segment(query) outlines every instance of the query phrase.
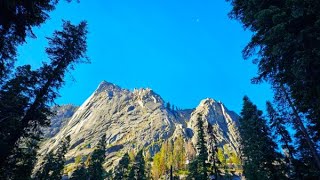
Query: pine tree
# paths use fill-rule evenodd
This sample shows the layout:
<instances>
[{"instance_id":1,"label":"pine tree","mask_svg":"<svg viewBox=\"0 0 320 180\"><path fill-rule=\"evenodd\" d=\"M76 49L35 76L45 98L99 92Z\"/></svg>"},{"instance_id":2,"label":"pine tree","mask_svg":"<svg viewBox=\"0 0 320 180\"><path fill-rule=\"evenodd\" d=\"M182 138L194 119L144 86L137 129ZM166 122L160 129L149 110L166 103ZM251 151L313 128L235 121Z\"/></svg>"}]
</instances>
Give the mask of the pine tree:
<instances>
[{"instance_id":1,"label":"pine tree","mask_svg":"<svg viewBox=\"0 0 320 180\"><path fill-rule=\"evenodd\" d=\"M68 136L63 139L58 148L56 153L50 152L44 157L43 161L40 166L41 167L39 171L35 174L36 179L45 180L50 180L61 179L63 174L63 169L66 161L65 156L69 148L70 138L70 136Z\"/></svg>"},{"instance_id":2,"label":"pine tree","mask_svg":"<svg viewBox=\"0 0 320 180\"><path fill-rule=\"evenodd\" d=\"M5 144L6 148L3 153L0 154L0 168L2 169L4 164L20 138L23 138L28 132L30 128L36 129L37 127L48 126L49 124L48 116L51 114L49 104L53 102L58 95L57 91L64 83L63 79L66 71L71 68L72 70L76 63L88 62L87 58L85 54L86 50L86 36L87 32L86 27L86 22L82 22L78 25L73 25L69 22L64 22L62 31L54 31L53 38L49 38L49 46L46 50L50 60L50 64L45 64L38 70L36 72L30 71L30 67L23 68L23 76L18 76L8 83L8 89L1 92L0 97L4 99L4 102L8 102L11 104L0 106L0 112L8 110L7 108L12 108L6 112L13 113L13 116L4 117L5 119L0 122L0 128L5 128L7 123L11 125L17 123L17 125L13 128L8 128L3 135L1 140L1 144ZM14 100L10 100L10 94L20 96L17 100L22 101L14 104ZM24 82L20 86L16 83L20 81ZM31 75L31 79L29 80L27 75ZM14 91L18 91L15 94Z\"/></svg>"},{"instance_id":3,"label":"pine tree","mask_svg":"<svg viewBox=\"0 0 320 180\"><path fill-rule=\"evenodd\" d=\"M285 98L293 112L295 128L306 142L305 146L311 154L313 160L310 162L312 166L316 165L317 171L320 171L320 159L316 145L320 140L320 77L320 66L319 62L320 54L318 33L320 32L319 24L320 18L318 9L320 8L320 2L313 0L309 1L305 0L294 1L290 0L274 1L266 1L254 0L250 1L244 0L229 0L233 6L230 16L242 22L244 26L254 32L250 42L243 51L243 55L247 59L254 56L254 63L258 65L258 76L252 80L255 84L264 81L269 82L274 88L275 93L284 93ZM309 128L305 128L306 124Z\"/></svg>"},{"instance_id":4,"label":"pine tree","mask_svg":"<svg viewBox=\"0 0 320 180\"><path fill-rule=\"evenodd\" d=\"M195 178L195 179L204 180L208 179L208 165L206 161L208 160L208 154L206 144L204 131L203 126L202 114L198 114L197 125L197 147L196 145L197 153L198 153L196 159L192 161L189 167L189 169L190 173L188 178L190 179Z\"/></svg>"},{"instance_id":5,"label":"pine tree","mask_svg":"<svg viewBox=\"0 0 320 180\"><path fill-rule=\"evenodd\" d=\"M8 163L12 164L16 159L17 157L22 158L21 153L19 149L19 143L13 144L12 142L14 141L13 136L18 135L22 132L17 131L21 126L21 117L25 114L25 109L28 105L33 96L34 92L32 91L33 87L37 84L37 73L31 70L31 66L27 65L26 66L18 67L16 72L13 78L5 83L0 91L0 156L0 177L10 170L15 169L12 167L9 168ZM20 139L20 142L30 138L32 139L32 134L27 129L26 131L25 137ZM21 154L19 155L11 154L14 152Z\"/></svg>"},{"instance_id":6,"label":"pine tree","mask_svg":"<svg viewBox=\"0 0 320 180\"><path fill-rule=\"evenodd\" d=\"M275 142L272 141L270 131L266 124L265 120L262 116L262 111L258 110L256 106L245 96L243 99L243 107L241 112L240 125L241 147L241 151L243 154L243 164L244 172L246 179L250 180L257 179L261 180L268 179L281 179L281 177L275 173L277 169L274 164L277 162L277 153L275 152L276 146Z\"/></svg>"},{"instance_id":7,"label":"pine tree","mask_svg":"<svg viewBox=\"0 0 320 180\"><path fill-rule=\"evenodd\" d=\"M56 153L54 154L52 151L47 154L44 159L43 163L41 164L41 168L36 174L36 179L43 180L54 180L61 179L63 174L63 171L65 163L65 155L67 152L69 148L70 138L70 136L67 136L60 144L60 146L58 148Z\"/></svg>"},{"instance_id":8,"label":"pine tree","mask_svg":"<svg viewBox=\"0 0 320 180\"><path fill-rule=\"evenodd\" d=\"M11 68L13 67L16 56L17 46L22 44L26 42L26 38L28 35L33 38L36 38L32 31L32 27L39 26L46 21L49 17L48 13L52 11L55 7L58 1L53 0L35 1L20 1L2 0L0 4L0 23L0 85L3 81L5 76L9 74Z\"/></svg>"},{"instance_id":9,"label":"pine tree","mask_svg":"<svg viewBox=\"0 0 320 180\"><path fill-rule=\"evenodd\" d=\"M291 177L296 177L300 175L298 175L296 161L294 157L295 155L295 150L292 144L292 139L289 133L285 127L286 123L286 121L273 107L270 101L266 103L267 108L268 116L270 122L270 126L274 132L274 136L276 137L280 137L280 141L282 150L286 153L285 156L286 167L286 172L290 174L287 175Z\"/></svg>"},{"instance_id":10,"label":"pine tree","mask_svg":"<svg viewBox=\"0 0 320 180\"><path fill-rule=\"evenodd\" d=\"M200 113L198 119L197 124L198 132L197 137L198 135L197 142L197 147L198 155L197 159L199 160L199 174L200 179L207 179L207 166L206 162L208 158L207 148L206 146L205 135L204 133L202 116Z\"/></svg>"},{"instance_id":11,"label":"pine tree","mask_svg":"<svg viewBox=\"0 0 320 180\"><path fill-rule=\"evenodd\" d=\"M218 179L218 176L220 176L220 172L218 168L219 165L221 164L219 160L217 155L218 153L218 149L217 145L218 145L216 136L215 135L214 130L211 124L209 122L208 125L207 132L209 137L208 138L208 153L209 151L208 157L208 161L210 164L212 168L212 174L214 175L215 179Z\"/></svg>"},{"instance_id":12,"label":"pine tree","mask_svg":"<svg viewBox=\"0 0 320 180\"><path fill-rule=\"evenodd\" d=\"M105 153L106 149L105 148L105 143L106 137L104 134L99 141L99 142L96 148L90 156L87 163L88 165L88 171L90 178L91 179L98 180L102 180L104 179L105 171L103 167L103 163L105 160Z\"/></svg>"},{"instance_id":13,"label":"pine tree","mask_svg":"<svg viewBox=\"0 0 320 180\"><path fill-rule=\"evenodd\" d=\"M86 168L85 168L83 163L79 164L81 165L78 165L77 169L73 172L70 178L70 180L88 180L89 178L89 176Z\"/></svg>"},{"instance_id":14,"label":"pine tree","mask_svg":"<svg viewBox=\"0 0 320 180\"><path fill-rule=\"evenodd\" d=\"M129 179L136 180L145 180L146 178L145 167L145 163L143 155L143 151L141 149L137 154L131 168L129 175Z\"/></svg>"},{"instance_id":15,"label":"pine tree","mask_svg":"<svg viewBox=\"0 0 320 180\"><path fill-rule=\"evenodd\" d=\"M115 175L114 180L120 180L127 179L128 177L129 168L130 160L128 153L126 153L119 162L118 166L115 169Z\"/></svg>"},{"instance_id":16,"label":"pine tree","mask_svg":"<svg viewBox=\"0 0 320 180\"><path fill-rule=\"evenodd\" d=\"M166 107L168 110L171 110L171 107L170 102L167 102Z\"/></svg>"},{"instance_id":17,"label":"pine tree","mask_svg":"<svg viewBox=\"0 0 320 180\"><path fill-rule=\"evenodd\" d=\"M308 121L301 112L298 112L297 108L294 106L293 101L288 92L290 91L288 86L277 84L276 87L281 89L281 91L275 91L274 101L278 110L281 114L281 118L287 122L292 125L295 131L294 137L295 141L294 140L295 152L295 158L293 162L295 170L295 172L292 176L303 178L308 177L314 177L318 176L318 167L317 163L319 159L319 155L317 152L317 147L315 142L310 133L313 131L308 131L307 126L309 124Z\"/></svg>"},{"instance_id":18,"label":"pine tree","mask_svg":"<svg viewBox=\"0 0 320 180\"><path fill-rule=\"evenodd\" d=\"M14 150L8 161L2 174L4 176L0 179L5 179L18 180L22 177L27 180L27 179L31 179L31 177L32 171L37 160L37 156L36 158L37 152L39 147L38 144L40 140L40 131L36 132L32 133L31 132L29 136L19 140L19 144Z\"/></svg>"}]
</instances>

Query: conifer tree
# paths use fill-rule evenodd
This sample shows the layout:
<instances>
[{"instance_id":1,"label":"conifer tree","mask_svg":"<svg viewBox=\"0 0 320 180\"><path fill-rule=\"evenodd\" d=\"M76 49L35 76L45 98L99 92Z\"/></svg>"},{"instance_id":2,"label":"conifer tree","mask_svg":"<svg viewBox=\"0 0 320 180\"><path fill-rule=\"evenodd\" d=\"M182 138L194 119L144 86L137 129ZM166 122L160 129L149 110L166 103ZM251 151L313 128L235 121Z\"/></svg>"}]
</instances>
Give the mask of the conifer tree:
<instances>
[{"instance_id":1,"label":"conifer tree","mask_svg":"<svg viewBox=\"0 0 320 180\"><path fill-rule=\"evenodd\" d=\"M61 179L63 174L63 171L66 159L65 160L65 155L67 152L69 148L70 138L70 136L66 136L68 137L64 138L57 150L58 151L54 154L52 151L47 154L44 159L43 163L41 164L41 168L36 174L36 179L43 180L54 180Z\"/></svg>"},{"instance_id":2,"label":"conifer tree","mask_svg":"<svg viewBox=\"0 0 320 180\"><path fill-rule=\"evenodd\" d=\"M320 68L319 63L320 51L319 47L320 39L317 38L320 31L319 25L320 17L319 13L320 1L310 1L303 0L295 1L290 0L274 1L266 1L254 0L250 1L244 0L229 0L233 7L230 16L242 22L244 26L254 32L250 42L243 51L243 55L246 59L254 57L254 63L258 65L258 76L252 80L255 84L265 81L272 85L275 93L279 93L283 94L293 113L293 123L295 129L299 135L306 143L304 148L310 153L311 157L310 165L316 167L317 171L320 171L320 157L317 148L317 144L320 140L320 77Z\"/></svg>"},{"instance_id":3,"label":"conifer tree","mask_svg":"<svg viewBox=\"0 0 320 180\"><path fill-rule=\"evenodd\" d=\"M127 179L128 177L129 168L130 160L128 153L125 153L121 160L120 160L118 165L115 169L115 175L114 180L120 180Z\"/></svg>"},{"instance_id":4,"label":"conifer tree","mask_svg":"<svg viewBox=\"0 0 320 180\"><path fill-rule=\"evenodd\" d=\"M214 130L211 124L209 122L208 125L207 132L209 137L208 138L208 153L209 151L208 157L208 161L212 167L212 172L216 180L217 178L218 180L218 176L220 176L220 172L218 168L218 166L220 163L220 162L217 155L218 151L217 143L217 139L215 135Z\"/></svg>"},{"instance_id":5,"label":"conifer tree","mask_svg":"<svg viewBox=\"0 0 320 180\"><path fill-rule=\"evenodd\" d=\"M39 146L38 145L40 138L39 139L40 135L39 136L40 131L36 131L38 132L30 133L29 136L19 140L19 144L14 150L12 154L9 158L9 160L6 164L1 175L4 176L0 178L1 179L5 179L18 180L22 177L27 180L27 179L31 179L31 177L32 171L37 160L37 157L36 157Z\"/></svg>"},{"instance_id":6,"label":"conifer tree","mask_svg":"<svg viewBox=\"0 0 320 180\"><path fill-rule=\"evenodd\" d=\"M171 106L170 102L167 102L166 107L168 110L171 110Z\"/></svg>"},{"instance_id":7,"label":"conifer tree","mask_svg":"<svg viewBox=\"0 0 320 180\"><path fill-rule=\"evenodd\" d=\"M193 178L201 180L205 180L208 179L208 165L206 161L208 160L208 154L206 144L204 131L203 126L202 114L198 114L197 125L197 147L196 145L197 153L198 153L196 159L190 164L189 169L190 173L188 179L192 179Z\"/></svg>"},{"instance_id":8,"label":"conifer tree","mask_svg":"<svg viewBox=\"0 0 320 180\"><path fill-rule=\"evenodd\" d=\"M48 13L54 9L58 1L53 0L35 1L20 1L2 0L0 4L0 68L0 84L2 84L3 80L13 67L16 56L17 46L22 44L26 42L26 38L29 34L29 37L36 38L32 31L32 27L39 26L46 21L49 17Z\"/></svg>"},{"instance_id":9,"label":"conifer tree","mask_svg":"<svg viewBox=\"0 0 320 180\"><path fill-rule=\"evenodd\" d=\"M146 179L145 166L145 161L143 156L143 152L141 149L137 154L131 168L129 175L129 179L136 180L144 180Z\"/></svg>"},{"instance_id":10,"label":"conifer tree","mask_svg":"<svg viewBox=\"0 0 320 180\"><path fill-rule=\"evenodd\" d=\"M106 135L103 135L99 141L96 148L92 153L90 156L87 161L88 167L88 171L90 179L99 180L103 180L105 175L105 171L103 167L103 164L105 160L105 154L106 150L105 147Z\"/></svg>"},{"instance_id":11,"label":"conifer tree","mask_svg":"<svg viewBox=\"0 0 320 180\"><path fill-rule=\"evenodd\" d=\"M198 119L197 124L198 131L197 138L197 147L198 155L197 159L199 160L199 174L200 179L207 179L207 166L206 162L208 158L207 148L206 146L205 135L204 133L202 116L200 113Z\"/></svg>"},{"instance_id":12,"label":"conifer tree","mask_svg":"<svg viewBox=\"0 0 320 180\"><path fill-rule=\"evenodd\" d=\"M86 36L87 32L86 27L86 22L82 22L78 25L73 25L68 21L64 22L62 31L55 31L52 38L49 38L49 46L46 50L50 60L50 64L44 64L40 69L35 72L31 71L29 66L25 66L21 72L22 76L17 76L13 80L8 82L8 90L3 89L4 91L0 93L0 97L4 100L2 101L11 103L0 106L0 111L7 111L7 108L11 108L10 113L14 113L10 116L4 117L0 123L0 128L5 128L7 124L11 125L17 123L17 126L5 130L1 139L1 144L6 144L4 149L0 150L4 152L0 154L0 168L2 168L10 154L19 140L25 136L31 128L34 129L41 126L48 126L49 124L48 116L51 114L49 104L53 102L58 95L57 91L64 83L63 79L65 74L68 69L73 69L75 64L83 62L89 62L85 54L86 50ZM23 101L16 104L13 104L14 99L10 101L10 94L21 96L16 100ZM16 84L19 82L23 81L21 85ZM27 78L29 74L31 78ZM14 91L18 91L15 94Z\"/></svg>"},{"instance_id":13,"label":"conifer tree","mask_svg":"<svg viewBox=\"0 0 320 180\"><path fill-rule=\"evenodd\" d=\"M70 180L88 180L89 176L86 168L85 168L83 163L79 164L81 165L78 165L77 169L73 172L70 178Z\"/></svg>"},{"instance_id":14,"label":"conifer tree","mask_svg":"<svg viewBox=\"0 0 320 180\"><path fill-rule=\"evenodd\" d=\"M272 140L270 136L270 131L266 124L265 120L262 116L262 111L258 110L256 106L245 96L243 99L243 107L241 112L240 125L241 146L241 150L243 154L243 164L244 172L246 179L251 180L257 179L261 180L268 179L281 179L281 176L277 175L276 172L277 169L274 164L277 162L277 155L275 151L277 145Z\"/></svg>"},{"instance_id":15,"label":"conifer tree","mask_svg":"<svg viewBox=\"0 0 320 180\"><path fill-rule=\"evenodd\" d=\"M295 155L295 150L292 144L292 139L289 133L285 127L286 123L286 121L273 107L270 101L266 103L270 126L272 129L274 133L275 137L280 137L280 141L282 150L286 153L285 156L286 164L287 168L286 169L289 174L289 176L293 177L297 177L296 161L294 157Z\"/></svg>"}]
</instances>

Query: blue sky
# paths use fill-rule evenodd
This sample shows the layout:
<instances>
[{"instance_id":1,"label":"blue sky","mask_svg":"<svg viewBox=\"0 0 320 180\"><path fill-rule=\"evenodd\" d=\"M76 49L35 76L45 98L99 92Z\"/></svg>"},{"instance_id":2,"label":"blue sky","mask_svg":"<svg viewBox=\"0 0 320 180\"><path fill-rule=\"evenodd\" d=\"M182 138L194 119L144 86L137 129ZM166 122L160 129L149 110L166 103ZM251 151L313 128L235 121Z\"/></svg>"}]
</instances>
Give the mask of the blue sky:
<instances>
[{"instance_id":1,"label":"blue sky","mask_svg":"<svg viewBox=\"0 0 320 180\"><path fill-rule=\"evenodd\" d=\"M260 109L264 109L266 100L272 100L272 94L268 85L250 85L250 80L256 73L256 66L249 61L244 61L241 54L242 49L249 42L251 33L243 30L242 26L234 20L230 20L227 15L231 8L229 4L223 0L151 0L81 0L80 3L68 3L61 1L56 10L50 13L51 19L40 27L33 29L38 39L28 39L26 44L19 48L18 65L31 63L35 69L40 66L42 61L47 60L43 49L47 46L46 36L50 36L55 29L61 29L62 19L69 20L76 23L82 20L87 20L89 25L88 46L88 55L93 63L80 65L66 77L66 84L60 91L61 97L56 100L58 104L72 103L79 105L93 92L103 79L128 89L144 87L149 87L162 96L165 101L169 101L180 108L192 108L197 106L202 98L210 97L222 101L228 108L239 113L241 109L243 96L247 94Z\"/></svg>"}]
</instances>

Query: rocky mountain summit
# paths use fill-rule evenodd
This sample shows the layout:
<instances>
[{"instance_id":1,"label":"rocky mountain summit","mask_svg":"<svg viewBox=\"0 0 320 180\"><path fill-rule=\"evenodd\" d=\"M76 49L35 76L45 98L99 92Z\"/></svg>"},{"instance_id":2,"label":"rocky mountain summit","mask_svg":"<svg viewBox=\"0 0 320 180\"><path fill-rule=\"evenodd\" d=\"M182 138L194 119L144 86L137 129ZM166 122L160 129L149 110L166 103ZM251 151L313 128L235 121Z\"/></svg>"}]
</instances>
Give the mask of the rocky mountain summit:
<instances>
[{"instance_id":1,"label":"rocky mountain summit","mask_svg":"<svg viewBox=\"0 0 320 180\"><path fill-rule=\"evenodd\" d=\"M106 142L107 146L106 155L106 167L112 167L117 164L123 154L132 150L136 151L142 148L150 152L151 156L159 150L162 141L178 136L182 136L187 141L191 141L195 146L196 140L196 120L201 112L204 125L207 129L209 123L212 127L220 146L226 146L238 155L239 143L238 120L239 116L232 111L229 111L222 103L208 98L201 101L198 107L194 109L178 110L167 108L164 101L159 95L149 88L136 89L132 91L127 90L108 82L103 81L93 93L79 108L75 107L62 106L57 111L57 115L51 118L53 127L50 131L50 138L41 144L40 155L56 149L63 138L69 135L71 137L70 148L66 155L68 163L72 163L76 157L87 157L93 150L98 141L103 134L106 134Z\"/></svg>"}]
</instances>

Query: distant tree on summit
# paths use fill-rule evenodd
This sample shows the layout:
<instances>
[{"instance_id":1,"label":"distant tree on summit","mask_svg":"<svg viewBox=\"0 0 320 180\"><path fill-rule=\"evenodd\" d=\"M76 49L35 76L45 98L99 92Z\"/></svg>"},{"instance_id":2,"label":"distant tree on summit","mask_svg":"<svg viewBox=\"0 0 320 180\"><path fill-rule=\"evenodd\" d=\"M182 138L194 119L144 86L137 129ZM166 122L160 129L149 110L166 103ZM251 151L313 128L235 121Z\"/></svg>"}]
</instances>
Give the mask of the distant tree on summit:
<instances>
[{"instance_id":1,"label":"distant tree on summit","mask_svg":"<svg viewBox=\"0 0 320 180\"><path fill-rule=\"evenodd\" d=\"M171 110L171 106L170 102L167 102L166 107L168 110Z\"/></svg>"}]
</instances>

